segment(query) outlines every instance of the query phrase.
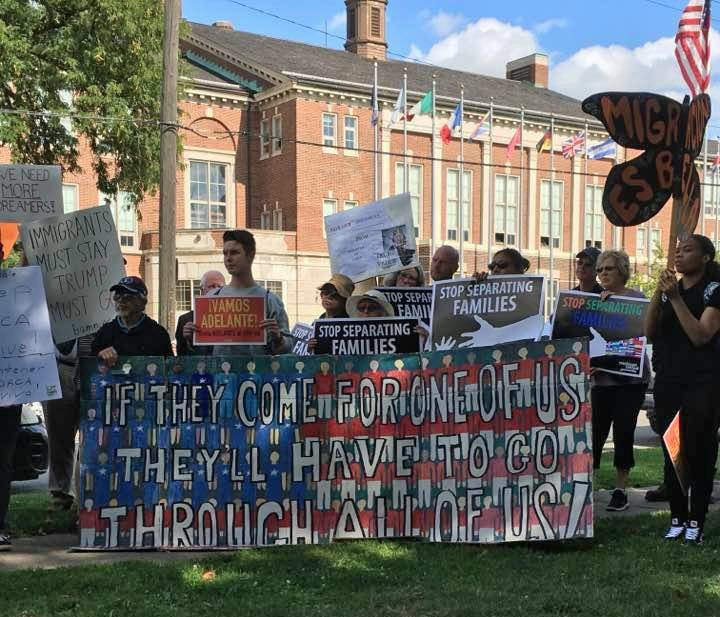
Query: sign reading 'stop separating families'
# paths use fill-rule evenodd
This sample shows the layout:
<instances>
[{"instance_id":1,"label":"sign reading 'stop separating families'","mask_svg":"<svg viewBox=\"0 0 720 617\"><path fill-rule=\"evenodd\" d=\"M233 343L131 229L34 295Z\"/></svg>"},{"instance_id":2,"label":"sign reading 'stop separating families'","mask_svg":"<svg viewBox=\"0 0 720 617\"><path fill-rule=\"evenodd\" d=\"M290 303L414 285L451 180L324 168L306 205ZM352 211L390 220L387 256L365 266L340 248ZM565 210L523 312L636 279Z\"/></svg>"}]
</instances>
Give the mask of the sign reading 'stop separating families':
<instances>
[{"instance_id":1,"label":"sign reading 'stop separating families'","mask_svg":"<svg viewBox=\"0 0 720 617\"><path fill-rule=\"evenodd\" d=\"M544 276L493 276L479 283L473 278L435 282L433 286L432 323L431 341L433 351L460 348L489 346L519 340L534 339L540 335L543 327Z\"/></svg>"},{"instance_id":2,"label":"sign reading 'stop separating families'","mask_svg":"<svg viewBox=\"0 0 720 617\"><path fill-rule=\"evenodd\" d=\"M61 398L61 393L46 300L40 267L30 266L26 267L0 270L0 407Z\"/></svg>"},{"instance_id":3,"label":"sign reading 'stop separating families'","mask_svg":"<svg viewBox=\"0 0 720 617\"><path fill-rule=\"evenodd\" d=\"M318 320L314 321L316 345L315 354L344 355L367 355L411 353L420 351L419 335L415 330L418 325L418 319L394 317L390 318L356 319L338 319Z\"/></svg>"},{"instance_id":4,"label":"sign reading 'stop separating families'","mask_svg":"<svg viewBox=\"0 0 720 617\"><path fill-rule=\"evenodd\" d=\"M313 326L298 322L294 326L290 335L293 340L293 346L291 354L299 356L304 356L311 355L308 349L308 342L312 339L314 331Z\"/></svg>"},{"instance_id":5,"label":"sign reading 'stop separating families'","mask_svg":"<svg viewBox=\"0 0 720 617\"><path fill-rule=\"evenodd\" d=\"M432 293L432 287L416 287L414 288L404 287L378 288L379 291L383 293L393 308L396 316L401 317L417 317L421 322L429 327L431 319Z\"/></svg>"},{"instance_id":6,"label":"sign reading 'stop separating families'","mask_svg":"<svg viewBox=\"0 0 720 617\"><path fill-rule=\"evenodd\" d=\"M24 222L36 220L63 213L61 170L60 166L8 165L0 165L0 221Z\"/></svg>"},{"instance_id":7,"label":"sign reading 'stop separating families'","mask_svg":"<svg viewBox=\"0 0 720 617\"><path fill-rule=\"evenodd\" d=\"M332 272L346 275L355 282L390 273L419 264L409 192L376 202L327 216L324 220Z\"/></svg>"},{"instance_id":8,"label":"sign reading 'stop separating families'","mask_svg":"<svg viewBox=\"0 0 720 617\"><path fill-rule=\"evenodd\" d=\"M25 252L29 263L41 267L49 307L53 336L58 343L95 332L106 322L114 318L115 312L109 288L126 274L112 213L107 206L98 206L21 225L21 235Z\"/></svg>"}]
</instances>

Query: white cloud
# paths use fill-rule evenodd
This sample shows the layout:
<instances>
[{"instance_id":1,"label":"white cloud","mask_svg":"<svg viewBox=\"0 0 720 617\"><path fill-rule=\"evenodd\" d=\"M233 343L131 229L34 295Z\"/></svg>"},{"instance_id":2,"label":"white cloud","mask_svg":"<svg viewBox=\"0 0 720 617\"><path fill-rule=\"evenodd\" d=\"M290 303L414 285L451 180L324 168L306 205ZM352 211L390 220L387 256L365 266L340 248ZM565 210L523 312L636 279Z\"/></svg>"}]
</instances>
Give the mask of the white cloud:
<instances>
[{"instance_id":1,"label":"white cloud","mask_svg":"<svg viewBox=\"0 0 720 617\"><path fill-rule=\"evenodd\" d=\"M440 11L435 16L430 17L427 24L438 37L444 37L456 31L462 26L467 23L467 19L463 16L458 14L451 14Z\"/></svg>"},{"instance_id":2,"label":"white cloud","mask_svg":"<svg viewBox=\"0 0 720 617\"><path fill-rule=\"evenodd\" d=\"M494 18L482 18L474 22L467 24L462 30L449 34L436 43L425 53L415 45L411 45L411 57L446 67L489 75L505 77L505 63L535 52L539 49L539 44L534 33L521 27L502 22Z\"/></svg>"},{"instance_id":3,"label":"white cloud","mask_svg":"<svg viewBox=\"0 0 720 617\"><path fill-rule=\"evenodd\" d=\"M328 20L327 25L328 31L332 31L332 32L345 30L346 25L347 21L347 16L346 11L342 11L332 16L330 20Z\"/></svg>"},{"instance_id":4,"label":"white cloud","mask_svg":"<svg viewBox=\"0 0 720 617\"><path fill-rule=\"evenodd\" d=\"M545 34L554 29L558 29L567 27L568 23L567 19L563 18L554 18L538 23L533 27L533 31L538 34Z\"/></svg>"}]
</instances>

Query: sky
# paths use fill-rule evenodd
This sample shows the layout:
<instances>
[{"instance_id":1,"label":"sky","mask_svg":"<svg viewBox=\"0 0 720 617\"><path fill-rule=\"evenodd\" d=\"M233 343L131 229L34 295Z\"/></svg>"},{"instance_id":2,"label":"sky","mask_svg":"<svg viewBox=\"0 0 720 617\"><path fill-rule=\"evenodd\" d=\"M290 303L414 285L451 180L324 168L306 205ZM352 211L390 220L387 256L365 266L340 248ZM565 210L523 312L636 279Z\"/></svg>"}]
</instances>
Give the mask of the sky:
<instances>
[{"instance_id":1,"label":"sky","mask_svg":"<svg viewBox=\"0 0 720 617\"><path fill-rule=\"evenodd\" d=\"M389 0L387 12L387 38L390 52L451 68L504 77L506 62L537 51L546 53L550 60L550 88L580 99L603 90L651 91L681 99L688 91L683 81L674 56L674 38L680 13L688 0L517 0L501 2L494 0ZM210 24L217 20L230 20L235 29L341 49L345 32L345 3L341 0L183 0L183 15L187 20ZM712 62L720 71L720 2L712 2L715 13L711 38ZM327 32L329 36L244 8L239 2ZM709 92L714 101L720 101L720 74ZM720 106L713 115L711 131L720 134Z\"/></svg>"}]
</instances>

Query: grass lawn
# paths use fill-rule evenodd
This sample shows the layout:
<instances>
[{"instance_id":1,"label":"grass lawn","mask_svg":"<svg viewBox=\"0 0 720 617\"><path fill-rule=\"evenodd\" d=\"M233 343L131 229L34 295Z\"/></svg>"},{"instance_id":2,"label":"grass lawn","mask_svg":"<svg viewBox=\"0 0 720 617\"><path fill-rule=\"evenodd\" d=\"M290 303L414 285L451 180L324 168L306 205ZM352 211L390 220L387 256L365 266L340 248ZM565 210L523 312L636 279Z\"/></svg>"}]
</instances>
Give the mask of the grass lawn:
<instances>
[{"instance_id":1,"label":"grass lawn","mask_svg":"<svg viewBox=\"0 0 720 617\"><path fill-rule=\"evenodd\" d=\"M58 511L53 508L50 495L46 492L38 492L34 493L19 493L11 495L10 507L8 514L8 522L12 536L43 535L53 533L65 533L74 531L77 514L75 508L69 511Z\"/></svg>"},{"instance_id":2,"label":"grass lawn","mask_svg":"<svg viewBox=\"0 0 720 617\"><path fill-rule=\"evenodd\" d=\"M716 616L720 611L720 515L714 515L707 524L708 540L703 547L687 547L659 539L667 524L666 516L642 516L598 521L595 541L493 546L489 547L440 545L406 541L373 541L340 543L326 547L300 546L239 552L166 563L136 562L42 571L23 571L0 574L0 613L5 617L28 616L196 616L200 614L337 617L366 615L417 616L601 616Z\"/></svg>"},{"instance_id":3,"label":"grass lawn","mask_svg":"<svg viewBox=\"0 0 720 617\"><path fill-rule=\"evenodd\" d=\"M664 461L661 448L635 448L634 454L636 466L630 471L629 486L636 487L655 487L662 482ZM615 470L613 466L614 450L608 450L603 453L600 469L594 473L594 489L615 489Z\"/></svg>"}]
</instances>

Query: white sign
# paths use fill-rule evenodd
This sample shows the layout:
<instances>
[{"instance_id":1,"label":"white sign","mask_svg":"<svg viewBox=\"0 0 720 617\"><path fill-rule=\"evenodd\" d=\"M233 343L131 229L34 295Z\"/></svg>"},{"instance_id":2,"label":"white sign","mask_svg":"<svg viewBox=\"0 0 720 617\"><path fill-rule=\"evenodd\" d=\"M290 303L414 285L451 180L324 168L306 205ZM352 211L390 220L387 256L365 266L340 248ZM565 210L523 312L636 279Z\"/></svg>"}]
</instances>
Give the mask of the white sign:
<instances>
[{"instance_id":1,"label":"white sign","mask_svg":"<svg viewBox=\"0 0 720 617\"><path fill-rule=\"evenodd\" d=\"M21 234L24 250L30 264L41 266L46 291L54 340L59 343L96 332L104 323L114 318L115 312L109 288L126 274L114 221L109 206L99 206L21 225Z\"/></svg>"},{"instance_id":2,"label":"white sign","mask_svg":"<svg viewBox=\"0 0 720 617\"><path fill-rule=\"evenodd\" d=\"M20 222L33 221L64 213L62 194L61 168L57 166L11 165L0 165L0 221Z\"/></svg>"},{"instance_id":3,"label":"white sign","mask_svg":"<svg viewBox=\"0 0 720 617\"><path fill-rule=\"evenodd\" d=\"M327 216L324 220L332 271L347 276L356 282L415 266L419 263L414 230L410 194L406 193Z\"/></svg>"},{"instance_id":4,"label":"white sign","mask_svg":"<svg viewBox=\"0 0 720 617\"><path fill-rule=\"evenodd\" d=\"M61 391L41 271L37 266L0 270L0 407L61 398Z\"/></svg>"}]
</instances>

